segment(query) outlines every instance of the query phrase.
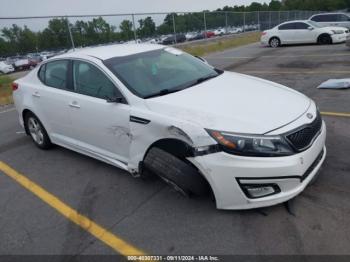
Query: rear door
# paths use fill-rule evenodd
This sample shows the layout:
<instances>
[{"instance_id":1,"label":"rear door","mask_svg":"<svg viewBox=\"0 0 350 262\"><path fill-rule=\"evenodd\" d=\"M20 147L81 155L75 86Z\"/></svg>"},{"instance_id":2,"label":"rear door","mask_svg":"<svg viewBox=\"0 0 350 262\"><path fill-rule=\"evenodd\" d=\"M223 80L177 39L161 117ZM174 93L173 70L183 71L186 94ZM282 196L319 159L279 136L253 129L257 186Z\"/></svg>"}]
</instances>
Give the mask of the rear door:
<instances>
[{"instance_id":1,"label":"rear door","mask_svg":"<svg viewBox=\"0 0 350 262\"><path fill-rule=\"evenodd\" d=\"M295 23L293 22L289 23L287 23L283 24L278 27L278 32L280 39L282 42L282 44L286 44L295 43L295 36L294 38L295 32Z\"/></svg>"},{"instance_id":2,"label":"rear door","mask_svg":"<svg viewBox=\"0 0 350 262\"><path fill-rule=\"evenodd\" d=\"M339 26L349 28L350 30L350 16L343 14L338 14L338 22Z\"/></svg>"},{"instance_id":3,"label":"rear door","mask_svg":"<svg viewBox=\"0 0 350 262\"><path fill-rule=\"evenodd\" d=\"M32 101L35 113L39 118L49 133L54 143L73 145L71 137L72 134L71 129L71 123L69 115L69 101L73 90L69 80L69 73L71 65L71 61L62 59L46 63L47 64L42 65L39 71L38 76L40 80L38 85L33 86L31 90Z\"/></svg>"},{"instance_id":4,"label":"rear door","mask_svg":"<svg viewBox=\"0 0 350 262\"><path fill-rule=\"evenodd\" d=\"M72 80L75 91L70 101L71 108L70 113L72 121L73 133L73 137L80 149L96 156L115 159L123 163L127 163L129 154L129 146L132 138L130 132L129 124L130 114L130 108L125 99L122 102L114 103L107 102L107 98L123 97L116 86L102 68L97 65L87 61L81 60L74 60L72 67Z\"/></svg>"},{"instance_id":5,"label":"rear door","mask_svg":"<svg viewBox=\"0 0 350 262\"><path fill-rule=\"evenodd\" d=\"M308 28L312 28L309 24L302 22L296 22L294 23L295 31L295 36L294 34L295 42L298 43L310 43L315 42L316 37L315 35L315 31Z\"/></svg>"}]
</instances>

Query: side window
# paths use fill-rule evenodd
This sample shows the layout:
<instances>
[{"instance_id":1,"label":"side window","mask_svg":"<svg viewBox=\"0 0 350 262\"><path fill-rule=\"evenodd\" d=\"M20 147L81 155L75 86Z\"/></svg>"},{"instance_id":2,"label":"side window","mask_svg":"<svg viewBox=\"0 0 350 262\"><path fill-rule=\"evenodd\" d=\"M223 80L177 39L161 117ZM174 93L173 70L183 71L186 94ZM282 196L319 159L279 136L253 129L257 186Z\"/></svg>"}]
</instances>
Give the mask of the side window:
<instances>
[{"instance_id":1,"label":"side window","mask_svg":"<svg viewBox=\"0 0 350 262\"><path fill-rule=\"evenodd\" d=\"M295 29L299 30L303 30L308 29L309 25L305 23L300 22L296 22L298 23L295 23Z\"/></svg>"},{"instance_id":2,"label":"side window","mask_svg":"<svg viewBox=\"0 0 350 262\"><path fill-rule=\"evenodd\" d=\"M295 29L295 23L286 23L288 24L284 24L278 27L280 28L277 29L282 30L291 30Z\"/></svg>"},{"instance_id":3,"label":"side window","mask_svg":"<svg viewBox=\"0 0 350 262\"><path fill-rule=\"evenodd\" d=\"M69 64L68 60L57 60L59 61L55 61L47 63L45 67L44 79L44 83L48 86L49 86L60 89L67 89L67 82L68 64Z\"/></svg>"},{"instance_id":4,"label":"side window","mask_svg":"<svg viewBox=\"0 0 350 262\"><path fill-rule=\"evenodd\" d=\"M338 17L338 21L343 22L350 21L350 17L344 14L339 14Z\"/></svg>"},{"instance_id":5,"label":"side window","mask_svg":"<svg viewBox=\"0 0 350 262\"><path fill-rule=\"evenodd\" d=\"M322 22L323 21L322 17L323 19L323 15L317 15L313 17L312 16L311 20L317 22Z\"/></svg>"},{"instance_id":6,"label":"side window","mask_svg":"<svg viewBox=\"0 0 350 262\"><path fill-rule=\"evenodd\" d=\"M108 77L92 64L80 61L73 61L73 79L75 90L78 93L99 98L103 99L116 97L117 90L113 83L107 78Z\"/></svg>"},{"instance_id":7,"label":"side window","mask_svg":"<svg viewBox=\"0 0 350 262\"><path fill-rule=\"evenodd\" d=\"M324 14L322 15L318 15L314 16L311 20L317 22L334 22L338 20L337 15L335 14Z\"/></svg>"},{"instance_id":8,"label":"side window","mask_svg":"<svg viewBox=\"0 0 350 262\"><path fill-rule=\"evenodd\" d=\"M327 22L334 22L338 21L338 16L335 14L331 14L327 15L324 15L324 21Z\"/></svg>"}]
</instances>

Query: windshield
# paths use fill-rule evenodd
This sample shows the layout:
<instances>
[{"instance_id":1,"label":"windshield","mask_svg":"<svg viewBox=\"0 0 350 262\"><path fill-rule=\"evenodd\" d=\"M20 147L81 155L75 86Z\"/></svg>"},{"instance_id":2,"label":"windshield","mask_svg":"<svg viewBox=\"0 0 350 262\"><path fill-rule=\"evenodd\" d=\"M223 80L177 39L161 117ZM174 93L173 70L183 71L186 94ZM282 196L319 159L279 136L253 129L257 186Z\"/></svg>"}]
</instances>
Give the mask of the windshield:
<instances>
[{"instance_id":1,"label":"windshield","mask_svg":"<svg viewBox=\"0 0 350 262\"><path fill-rule=\"evenodd\" d=\"M321 27L318 23L311 20L309 21L308 22L308 23L316 28L321 28Z\"/></svg>"},{"instance_id":2,"label":"windshield","mask_svg":"<svg viewBox=\"0 0 350 262\"><path fill-rule=\"evenodd\" d=\"M198 59L188 54L173 48L166 48L122 57L115 57L104 61L104 63L128 88L132 92L142 98L146 98L163 95L174 92L179 91L209 79L215 77L220 74L219 70L215 70Z\"/></svg>"}]
</instances>

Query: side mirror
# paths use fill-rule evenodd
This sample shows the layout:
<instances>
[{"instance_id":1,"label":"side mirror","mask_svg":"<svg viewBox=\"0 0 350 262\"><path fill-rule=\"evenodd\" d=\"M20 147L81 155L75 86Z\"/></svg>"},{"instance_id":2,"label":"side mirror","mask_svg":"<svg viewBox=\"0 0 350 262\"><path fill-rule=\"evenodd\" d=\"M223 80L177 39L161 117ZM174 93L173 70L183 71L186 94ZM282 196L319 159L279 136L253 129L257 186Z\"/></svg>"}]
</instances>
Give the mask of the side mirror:
<instances>
[{"instance_id":1,"label":"side mirror","mask_svg":"<svg viewBox=\"0 0 350 262\"><path fill-rule=\"evenodd\" d=\"M197 58L203 62L203 63L208 64L210 63L206 62L208 61L203 58L199 56L194 56Z\"/></svg>"},{"instance_id":2,"label":"side mirror","mask_svg":"<svg viewBox=\"0 0 350 262\"><path fill-rule=\"evenodd\" d=\"M119 97L115 96L116 97L106 97L106 102L109 103L122 103L124 102L124 98L123 97Z\"/></svg>"},{"instance_id":3,"label":"side mirror","mask_svg":"<svg viewBox=\"0 0 350 262\"><path fill-rule=\"evenodd\" d=\"M311 31L315 29L311 26L309 26L308 29L309 30Z\"/></svg>"}]
</instances>

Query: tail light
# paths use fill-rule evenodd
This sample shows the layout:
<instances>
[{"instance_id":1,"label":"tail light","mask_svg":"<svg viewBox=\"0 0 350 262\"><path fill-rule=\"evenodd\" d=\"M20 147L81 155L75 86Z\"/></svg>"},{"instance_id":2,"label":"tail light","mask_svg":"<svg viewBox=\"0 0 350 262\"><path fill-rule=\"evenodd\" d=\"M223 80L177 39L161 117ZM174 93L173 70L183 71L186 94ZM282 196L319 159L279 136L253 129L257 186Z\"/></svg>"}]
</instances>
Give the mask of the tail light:
<instances>
[{"instance_id":1,"label":"tail light","mask_svg":"<svg viewBox=\"0 0 350 262\"><path fill-rule=\"evenodd\" d=\"M262 36L266 35L268 33L264 31L263 33L262 31Z\"/></svg>"},{"instance_id":2,"label":"tail light","mask_svg":"<svg viewBox=\"0 0 350 262\"><path fill-rule=\"evenodd\" d=\"M18 83L12 82L11 87L12 85L12 90L14 91L18 89L19 87Z\"/></svg>"}]
</instances>

